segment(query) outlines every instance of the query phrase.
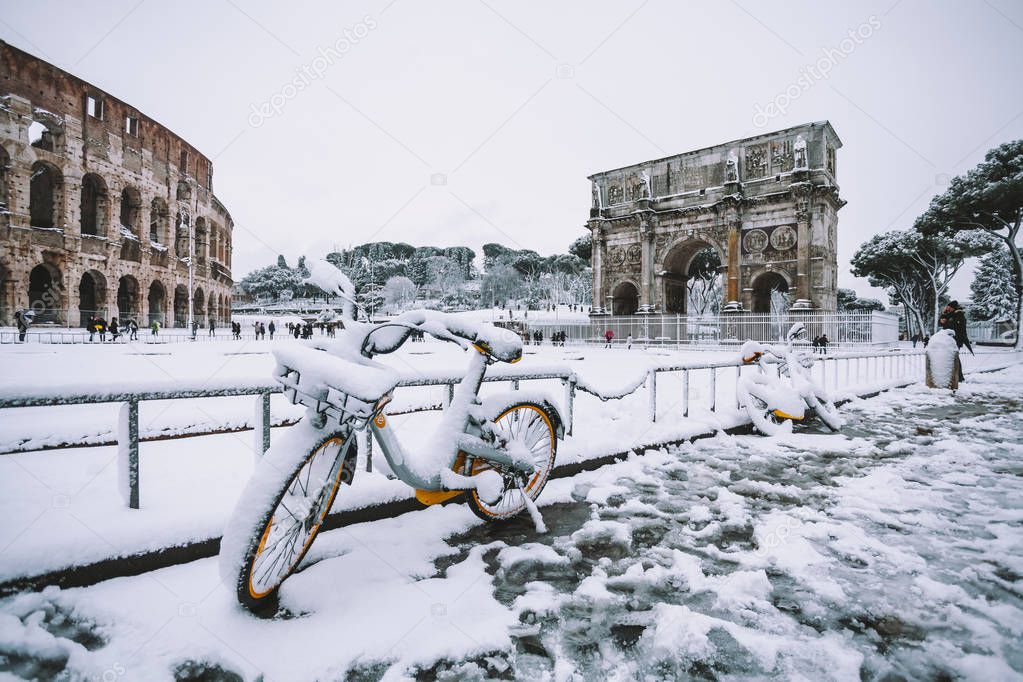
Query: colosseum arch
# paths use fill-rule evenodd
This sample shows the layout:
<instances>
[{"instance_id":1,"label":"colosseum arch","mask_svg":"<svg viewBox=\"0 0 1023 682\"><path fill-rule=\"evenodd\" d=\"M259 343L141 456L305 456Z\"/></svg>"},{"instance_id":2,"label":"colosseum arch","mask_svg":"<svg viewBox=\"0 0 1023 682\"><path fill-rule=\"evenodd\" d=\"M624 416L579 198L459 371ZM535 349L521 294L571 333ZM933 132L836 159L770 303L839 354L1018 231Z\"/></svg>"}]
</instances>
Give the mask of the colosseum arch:
<instances>
[{"instance_id":1,"label":"colosseum arch","mask_svg":"<svg viewBox=\"0 0 1023 682\"><path fill-rule=\"evenodd\" d=\"M30 191L30 217L31 225L35 227L48 228L58 227L60 223L63 194L63 178L59 169L53 164L43 161L36 161L31 168Z\"/></svg>"},{"instance_id":2,"label":"colosseum arch","mask_svg":"<svg viewBox=\"0 0 1023 682\"><path fill-rule=\"evenodd\" d=\"M80 204L80 226L82 235L105 235L107 231L107 217L109 213L109 198L106 184L102 177L94 173L87 173L82 178Z\"/></svg>"},{"instance_id":3,"label":"colosseum arch","mask_svg":"<svg viewBox=\"0 0 1023 682\"><path fill-rule=\"evenodd\" d=\"M29 274L28 283L28 299L30 309L35 311L35 323L63 323L62 314L64 307L64 296L61 271L55 264L44 262L33 267Z\"/></svg>"},{"instance_id":4,"label":"colosseum arch","mask_svg":"<svg viewBox=\"0 0 1023 682\"><path fill-rule=\"evenodd\" d=\"M176 201L185 203L187 205L190 201L192 197L192 191L188 182L184 180L180 180L177 185L176 194Z\"/></svg>"},{"instance_id":5,"label":"colosseum arch","mask_svg":"<svg viewBox=\"0 0 1023 682\"><path fill-rule=\"evenodd\" d=\"M92 269L83 273L79 283L79 322L81 327L86 327L90 318L95 315L101 315L105 316L107 304L107 282L103 274L97 270Z\"/></svg>"},{"instance_id":6,"label":"colosseum arch","mask_svg":"<svg viewBox=\"0 0 1023 682\"><path fill-rule=\"evenodd\" d=\"M206 260L206 249L208 241L208 237L206 223L205 219L201 217L197 217L195 221L194 234L194 247L195 259L197 264L203 264Z\"/></svg>"},{"instance_id":7,"label":"colosseum arch","mask_svg":"<svg viewBox=\"0 0 1023 682\"><path fill-rule=\"evenodd\" d=\"M39 109L33 111L32 119L28 127L29 142L31 147L56 154L62 154L64 150L65 132L60 118L53 113Z\"/></svg>"},{"instance_id":8,"label":"colosseum arch","mask_svg":"<svg viewBox=\"0 0 1023 682\"><path fill-rule=\"evenodd\" d=\"M202 324L204 323L205 305L205 297L203 289L201 287L197 287L194 291L193 296L193 317Z\"/></svg>"},{"instance_id":9,"label":"colosseum arch","mask_svg":"<svg viewBox=\"0 0 1023 682\"><path fill-rule=\"evenodd\" d=\"M215 320L219 325L218 302L218 298L216 294L211 292L209 295L207 305L207 320Z\"/></svg>"},{"instance_id":10,"label":"colosseum arch","mask_svg":"<svg viewBox=\"0 0 1023 682\"><path fill-rule=\"evenodd\" d=\"M0 261L0 324L5 326L13 324L13 310L16 293L14 289L14 284L13 277L10 269L5 262Z\"/></svg>"},{"instance_id":11,"label":"colosseum arch","mask_svg":"<svg viewBox=\"0 0 1023 682\"><path fill-rule=\"evenodd\" d=\"M189 240L190 218L189 214L185 211L178 211L175 224L175 255L181 258L185 258L189 256Z\"/></svg>"},{"instance_id":12,"label":"colosseum arch","mask_svg":"<svg viewBox=\"0 0 1023 682\"><path fill-rule=\"evenodd\" d=\"M174 308L174 327L186 327L188 316L188 291L186 285L179 284L175 287L173 304Z\"/></svg>"},{"instance_id":13,"label":"colosseum arch","mask_svg":"<svg viewBox=\"0 0 1023 682\"><path fill-rule=\"evenodd\" d=\"M141 219L142 199L139 190L129 185L122 189L120 200L119 220L121 228L127 228L137 237L141 237Z\"/></svg>"},{"instance_id":14,"label":"colosseum arch","mask_svg":"<svg viewBox=\"0 0 1023 682\"><path fill-rule=\"evenodd\" d=\"M138 319L140 314L140 298L139 285L137 279L131 275L125 275L120 278L118 283L117 302L118 315L119 321L123 323L130 319Z\"/></svg>"},{"instance_id":15,"label":"colosseum arch","mask_svg":"<svg viewBox=\"0 0 1023 682\"><path fill-rule=\"evenodd\" d=\"M169 214L166 201L159 197L154 197L150 205L149 238L151 242L162 244L166 246L171 243L171 239L168 233L169 221Z\"/></svg>"},{"instance_id":16,"label":"colosseum arch","mask_svg":"<svg viewBox=\"0 0 1023 682\"><path fill-rule=\"evenodd\" d=\"M158 280L154 280L150 285L147 298L148 308L148 321L150 324L154 321L158 322L161 326L166 326L166 319L165 315L167 294L164 285Z\"/></svg>"}]
</instances>

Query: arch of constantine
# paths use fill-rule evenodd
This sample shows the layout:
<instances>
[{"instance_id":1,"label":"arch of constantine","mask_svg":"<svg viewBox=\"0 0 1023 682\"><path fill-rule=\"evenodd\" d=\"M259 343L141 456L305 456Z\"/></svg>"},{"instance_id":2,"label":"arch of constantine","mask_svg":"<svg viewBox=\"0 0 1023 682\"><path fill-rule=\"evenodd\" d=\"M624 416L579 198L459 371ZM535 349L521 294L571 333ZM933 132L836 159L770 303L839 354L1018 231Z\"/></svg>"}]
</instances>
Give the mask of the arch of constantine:
<instances>
[{"instance_id":1,"label":"arch of constantine","mask_svg":"<svg viewBox=\"0 0 1023 682\"><path fill-rule=\"evenodd\" d=\"M696 268L711 262L720 269L724 282L723 311L769 312L772 292L787 292L792 309L836 310L837 273L836 250L838 211L844 204L836 180L837 151L842 144L829 122L822 121L591 175L593 199L587 228L592 232L593 302L595 313L687 313L687 288Z\"/></svg>"}]
</instances>

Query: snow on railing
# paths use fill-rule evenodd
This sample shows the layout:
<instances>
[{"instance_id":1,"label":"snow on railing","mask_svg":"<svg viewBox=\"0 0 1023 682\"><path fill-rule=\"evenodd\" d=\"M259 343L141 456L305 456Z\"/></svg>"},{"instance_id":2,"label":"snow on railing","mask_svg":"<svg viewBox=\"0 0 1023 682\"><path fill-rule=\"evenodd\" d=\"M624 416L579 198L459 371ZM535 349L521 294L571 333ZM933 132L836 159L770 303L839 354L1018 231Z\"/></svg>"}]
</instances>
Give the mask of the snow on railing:
<instances>
[{"instance_id":1,"label":"snow on railing","mask_svg":"<svg viewBox=\"0 0 1023 682\"><path fill-rule=\"evenodd\" d=\"M122 403L118 431L118 468L122 493L129 507L139 509L139 462L138 403L145 401L241 396L256 396L254 422L255 451L261 455L270 448L270 396L281 391L281 386L274 380L267 378L242 381L237 379L189 384L173 381L155 385L151 382L121 383L115 388L97 388L94 384L70 385L59 396L44 388L7 387L0 389L0 409L7 408L106 403ZM484 382L509 382L516 391L522 381L558 381L563 385L566 433L572 435L576 391L582 391L603 401L618 400L634 394L645 385L648 392L648 420L657 421L657 377L662 374L680 374L682 382L681 417L688 418L692 396L690 385L692 372L710 372L710 412L719 410L718 393L719 375L731 368L736 386L745 368L753 369L736 358L707 362L690 362L651 366L639 377L611 390L603 390L580 376L567 365L553 365L525 367L518 365L495 365L484 378ZM850 353L814 356L814 376L826 389L852 385L853 377L861 383L864 377L874 385L884 378L886 388L921 381L924 374L924 352L920 350ZM397 387L447 386L447 401L443 404L432 402L408 405L392 414L404 414L441 409L450 401L455 386L463 376L441 371L427 371L404 376ZM366 470L372 471L371 443L366 452ZM836 398L850 397L845 393L832 391Z\"/></svg>"}]
</instances>

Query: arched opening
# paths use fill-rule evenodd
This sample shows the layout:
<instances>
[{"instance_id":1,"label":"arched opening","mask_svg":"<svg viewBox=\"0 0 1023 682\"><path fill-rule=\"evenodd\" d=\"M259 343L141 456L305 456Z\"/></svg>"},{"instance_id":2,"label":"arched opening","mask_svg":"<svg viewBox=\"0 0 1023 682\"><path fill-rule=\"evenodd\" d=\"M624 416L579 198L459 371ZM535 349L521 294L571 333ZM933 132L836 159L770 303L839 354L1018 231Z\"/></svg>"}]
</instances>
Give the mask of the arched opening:
<instances>
[{"instance_id":1,"label":"arched opening","mask_svg":"<svg viewBox=\"0 0 1023 682\"><path fill-rule=\"evenodd\" d=\"M121 193L119 217L121 228L126 228L136 237L140 236L140 222L142 203L141 195L139 191L133 187L129 186L124 188Z\"/></svg>"},{"instance_id":2,"label":"arched opening","mask_svg":"<svg viewBox=\"0 0 1023 682\"><path fill-rule=\"evenodd\" d=\"M720 253L713 245L701 240L690 240L677 245L670 250L663 262L664 269L661 274L664 288L663 295L665 313L676 314L703 315L717 312L721 305L722 278Z\"/></svg>"},{"instance_id":3,"label":"arched opening","mask_svg":"<svg viewBox=\"0 0 1023 682\"><path fill-rule=\"evenodd\" d=\"M209 296L207 308L207 320L214 320L215 322L219 322L218 318L217 297L213 292Z\"/></svg>"},{"instance_id":4,"label":"arched opening","mask_svg":"<svg viewBox=\"0 0 1023 682\"><path fill-rule=\"evenodd\" d=\"M108 209L108 194L105 182L98 174L88 173L82 179L80 210L80 218L81 234L86 235L103 235L106 231L106 217Z\"/></svg>"},{"instance_id":5,"label":"arched opening","mask_svg":"<svg viewBox=\"0 0 1023 682\"><path fill-rule=\"evenodd\" d=\"M31 167L30 191L30 220L32 227L51 228L56 227L59 221L58 208L60 206L62 179L60 171L54 165L39 160Z\"/></svg>"},{"instance_id":6,"label":"arched opening","mask_svg":"<svg viewBox=\"0 0 1023 682\"><path fill-rule=\"evenodd\" d=\"M186 203L190 201L192 195L190 186L186 181L182 180L177 183L176 196L177 201Z\"/></svg>"},{"instance_id":7,"label":"arched opening","mask_svg":"<svg viewBox=\"0 0 1023 682\"><path fill-rule=\"evenodd\" d=\"M189 254L189 240L190 218L187 212L179 211L176 218L175 235L175 254L180 258L186 258Z\"/></svg>"},{"instance_id":8,"label":"arched opening","mask_svg":"<svg viewBox=\"0 0 1023 682\"><path fill-rule=\"evenodd\" d=\"M788 298L789 286L787 280L778 272L765 272L756 277L752 284L753 291L752 312L767 314L785 314L788 309Z\"/></svg>"},{"instance_id":9,"label":"arched opening","mask_svg":"<svg viewBox=\"0 0 1023 682\"><path fill-rule=\"evenodd\" d=\"M118 318L121 325L131 319L138 319L140 311L139 290L138 281L132 275L125 275L120 278L118 288L117 298Z\"/></svg>"},{"instance_id":10,"label":"arched opening","mask_svg":"<svg viewBox=\"0 0 1023 682\"><path fill-rule=\"evenodd\" d=\"M629 315L633 314L638 310L639 300L639 292L636 286L630 282L622 282L613 289L612 314L617 315Z\"/></svg>"},{"instance_id":11,"label":"arched opening","mask_svg":"<svg viewBox=\"0 0 1023 682\"><path fill-rule=\"evenodd\" d=\"M200 288L196 288L193 295L193 318L202 326L205 322L204 318L205 306L205 296L203 290Z\"/></svg>"},{"instance_id":12,"label":"arched opening","mask_svg":"<svg viewBox=\"0 0 1023 682\"><path fill-rule=\"evenodd\" d=\"M155 197L151 202L150 213L149 238L152 243L168 244L169 240L165 242L168 218L168 211L166 202L159 197Z\"/></svg>"},{"instance_id":13,"label":"arched opening","mask_svg":"<svg viewBox=\"0 0 1023 682\"><path fill-rule=\"evenodd\" d=\"M9 208L9 200L10 192L9 187L10 175L9 171L10 165L10 157L7 151L2 147L0 147L0 208L5 209Z\"/></svg>"},{"instance_id":14,"label":"arched opening","mask_svg":"<svg viewBox=\"0 0 1023 682\"><path fill-rule=\"evenodd\" d=\"M164 313L165 307L166 291L160 280L154 280L149 288L148 297L148 321L150 325L154 321L158 322L161 326L166 324Z\"/></svg>"},{"instance_id":15,"label":"arched opening","mask_svg":"<svg viewBox=\"0 0 1023 682\"><path fill-rule=\"evenodd\" d=\"M180 284L175 287L174 298L174 327L185 327L187 323L188 313L188 292L185 285Z\"/></svg>"},{"instance_id":16,"label":"arched opening","mask_svg":"<svg viewBox=\"0 0 1023 682\"><path fill-rule=\"evenodd\" d=\"M106 279L99 271L91 270L82 274L79 286L79 322L81 327L86 327L91 317L100 315L105 316L106 300Z\"/></svg>"},{"instance_id":17,"label":"arched opening","mask_svg":"<svg viewBox=\"0 0 1023 682\"><path fill-rule=\"evenodd\" d=\"M34 323L59 323L62 304L62 296L61 273L56 267L48 263L43 263L36 266L30 271L28 292L29 296L29 307L35 314Z\"/></svg>"},{"instance_id":18,"label":"arched opening","mask_svg":"<svg viewBox=\"0 0 1023 682\"><path fill-rule=\"evenodd\" d=\"M63 128L58 124L56 115L46 113L41 111L34 112L34 118L28 128L28 134L30 145L34 148L53 153L60 153L63 149L63 143L64 133Z\"/></svg>"},{"instance_id":19,"label":"arched opening","mask_svg":"<svg viewBox=\"0 0 1023 682\"><path fill-rule=\"evenodd\" d=\"M201 217L197 217L195 221L195 242L194 246L195 260L197 264L203 264L206 259L207 233L205 220Z\"/></svg>"}]
</instances>

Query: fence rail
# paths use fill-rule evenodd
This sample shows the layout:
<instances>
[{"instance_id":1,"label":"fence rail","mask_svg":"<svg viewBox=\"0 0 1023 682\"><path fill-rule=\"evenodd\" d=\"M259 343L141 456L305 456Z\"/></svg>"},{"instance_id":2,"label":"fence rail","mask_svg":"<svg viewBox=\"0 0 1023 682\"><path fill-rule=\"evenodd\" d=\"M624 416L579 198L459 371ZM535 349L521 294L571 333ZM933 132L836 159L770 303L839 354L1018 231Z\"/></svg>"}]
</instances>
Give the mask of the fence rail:
<instances>
[{"instance_id":1,"label":"fence rail","mask_svg":"<svg viewBox=\"0 0 1023 682\"><path fill-rule=\"evenodd\" d=\"M547 319L539 320L522 319L530 334L540 331L547 340L554 333L563 331L568 342L604 342L606 330L612 331L617 342L622 344L630 335L635 343L654 345L723 345L738 344L748 339L764 342L782 341L790 327L798 321L806 325L809 339L826 334L831 344L888 345L898 342L898 317L887 313L833 313L808 311L776 315L769 314L731 313L704 316L660 315L597 316L587 320L571 319L563 321Z\"/></svg>"},{"instance_id":2,"label":"fence rail","mask_svg":"<svg viewBox=\"0 0 1023 682\"><path fill-rule=\"evenodd\" d=\"M249 396L254 396L254 451L262 456L270 447L270 396L282 390L276 380L245 381L242 385L211 384L123 387L112 390L69 390L66 395L55 396L42 389L36 391L11 388L0 390L0 409L45 406L121 403L118 431L118 468L122 494L130 508L140 509L138 406L143 401ZM562 385L566 432L571 435L575 419L575 397L578 390L604 401L622 399L635 393L645 385L648 391L647 418L654 423L658 416L658 376L669 374L681 376L681 418L689 417L693 397L692 374L699 372L709 373L709 410L716 413L722 406L717 388L729 380L737 384L744 371L758 371L737 358L708 362L692 362L654 366L632 383L613 392L603 391L588 382L567 366L538 367L531 370L514 366L495 366L484 378L484 382L508 382L517 391L523 381L559 381ZM851 385L852 377L862 382L865 368L868 382L884 378L909 383L922 379L924 372L924 351L890 351L884 352L847 353L816 357L812 372L825 388ZM405 377L398 387L447 386L447 399L441 404L430 402L411 406L396 413L410 413L441 409L449 402L461 374ZM372 445L367 443L366 468L372 472Z\"/></svg>"}]
</instances>

